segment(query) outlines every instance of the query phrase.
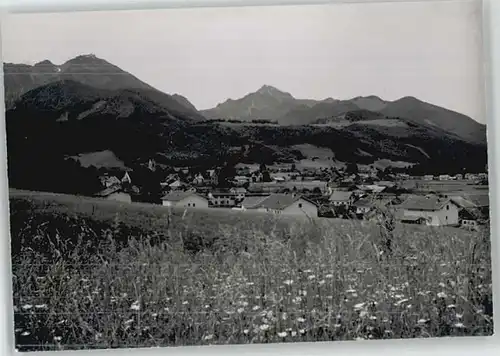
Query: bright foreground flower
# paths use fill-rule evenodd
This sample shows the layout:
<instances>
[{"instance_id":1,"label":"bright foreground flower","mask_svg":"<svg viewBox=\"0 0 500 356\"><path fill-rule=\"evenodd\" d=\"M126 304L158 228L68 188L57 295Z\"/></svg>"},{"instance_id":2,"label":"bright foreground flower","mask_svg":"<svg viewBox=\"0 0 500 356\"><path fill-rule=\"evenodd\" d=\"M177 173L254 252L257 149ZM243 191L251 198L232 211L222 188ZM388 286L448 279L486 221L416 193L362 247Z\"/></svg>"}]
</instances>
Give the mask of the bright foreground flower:
<instances>
[{"instance_id":1,"label":"bright foreground flower","mask_svg":"<svg viewBox=\"0 0 500 356\"><path fill-rule=\"evenodd\" d=\"M281 332L278 332L278 336L284 338L287 336L287 332L285 331Z\"/></svg>"},{"instance_id":2,"label":"bright foreground flower","mask_svg":"<svg viewBox=\"0 0 500 356\"><path fill-rule=\"evenodd\" d=\"M293 280L289 279L291 280L285 280L283 283L286 285L292 285L293 284Z\"/></svg>"},{"instance_id":3,"label":"bright foreground flower","mask_svg":"<svg viewBox=\"0 0 500 356\"><path fill-rule=\"evenodd\" d=\"M139 301L135 301L131 306L130 309L133 310L137 311L140 310L140 306Z\"/></svg>"},{"instance_id":4,"label":"bright foreground flower","mask_svg":"<svg viewBox=\"0 0 500 356\"><path fill-rule=\"evenodd\" d=\"M265 331L266 331L270 328L268 324L263 324L259 326L260 330Z\"/></svg>"}]
</instances>

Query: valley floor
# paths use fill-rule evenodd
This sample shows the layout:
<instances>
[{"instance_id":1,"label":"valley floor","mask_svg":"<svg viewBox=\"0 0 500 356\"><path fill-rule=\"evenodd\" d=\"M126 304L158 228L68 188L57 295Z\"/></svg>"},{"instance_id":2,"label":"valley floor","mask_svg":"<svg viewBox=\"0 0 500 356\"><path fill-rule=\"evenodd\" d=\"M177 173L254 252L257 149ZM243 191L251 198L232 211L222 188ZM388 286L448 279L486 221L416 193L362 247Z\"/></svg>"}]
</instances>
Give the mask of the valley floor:
<instances>
[{"instance_id":1,"label":"valley floor","mask_svg":"<svg viewBox=\"0 0 500 356\"><path fill-rule=\"evenodd\" d=\"M12 190L10 196L11 232L16 343L19 350L46 350L314 341L403 338L493 334L489 235L487 231L472 232L460 229L397 225L392 232L368 222L328 219L292 219L217 210L185 212L146 204L133 204L56 194L18 191Z\"/></svg>"}]
</instances>

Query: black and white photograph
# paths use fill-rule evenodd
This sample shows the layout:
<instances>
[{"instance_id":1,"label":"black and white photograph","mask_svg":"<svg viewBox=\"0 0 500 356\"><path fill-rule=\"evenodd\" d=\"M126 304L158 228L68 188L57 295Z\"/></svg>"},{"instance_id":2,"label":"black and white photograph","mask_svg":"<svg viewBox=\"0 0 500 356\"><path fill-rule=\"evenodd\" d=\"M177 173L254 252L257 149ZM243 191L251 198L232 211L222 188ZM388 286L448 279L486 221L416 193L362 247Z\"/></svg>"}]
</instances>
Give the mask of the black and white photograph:
<instances>
[{"instance_id":1,"label":"black and white photograph","mask_svg":"<svg viewBox=\"0 0 500 356\"><path fill-rule=\"evenodd\" d=\"M493 335L493 319L486 99L483 68L482 1L471 0L180 8L163 9L20 13L3 15L1 31L5 114L15 348L19 351L42 351L429 338Z\"/></svg>"}]
</instances>

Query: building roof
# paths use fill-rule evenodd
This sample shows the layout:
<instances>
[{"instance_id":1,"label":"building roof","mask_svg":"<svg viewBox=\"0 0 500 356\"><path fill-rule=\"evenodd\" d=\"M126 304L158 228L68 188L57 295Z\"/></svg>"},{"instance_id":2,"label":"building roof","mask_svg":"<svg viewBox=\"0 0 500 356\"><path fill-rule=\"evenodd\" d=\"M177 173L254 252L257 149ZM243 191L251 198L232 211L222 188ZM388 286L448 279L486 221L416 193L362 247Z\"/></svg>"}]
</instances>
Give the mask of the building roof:
<instances>
[{"instance_id":1,"label":"building roof","mask_svg":"<svg viewBox=\"0 0 500 356\"><path fill-rule=\"evenodd\" d=\"M193 195L195 195L201 198L206 199L206 198L192 191L184 191L186 192L180 191L174 191L169 193L162 197L162 200L167 201L172 201L177 202L182 200Z\"/></svg>"},{"instance_id":2,"label":"building roof","mask_svg":"<svg viewBox=\"0 0 500 356\"><path fill-rule=\"evenodd\" d=\"M232 188L231 191L233 191L235 193L245 193L248 191L244 188L240 187L241 188Z\"/></svg>"},{"instance_id":3,"label":"building roof","mask_svg":"<svg viewBox=\"0 0 500 356\"><path fill-rule=\"evenodd\" d=\"M355 207L359 207L361 208L365 207L369 208L373 206L374 204L371 199L362 198L353 203L353 204Z\"/></svg>"},{"instance_id":4,"label":"building roof","mask_svg":"<svg viewBox=\"0 0 500 356\"><path fill-rule=\"evenodd\" d=\"M447 203L451 201L456 205L459 205L448 198L443 198L432 195L427 196L409 196L401 205L402 208L407 210L432 211L436 211L442 209Z\"/></svg>"},{"instance_id":5,"label":"building roof","mask_svg":"<svg viewBox=\"0 0 500 356\"><path fill-rule=\"evenodd\" d=\"M352 197L353 193L354 192L340 191L334 191L329 198L330 201L347 201Z\"/></svg>"},{"instance_id":6,"label":"building roof","mask_svg":"<svg viewBox=\"0 0 500 356\"><path fill-rule=\"evenodd\" d=\"M265 195L265 196L246 196L241 204L243 207L251 209L253 208L257 208L258 205L263 201L269 197L269 195Z\"/></svg>"},{"instance_id":7,"label":"building roof","mask_svg":"<svg viewBox=\"0 0 500 356\"><path fill-rule=\"evenodd\" d=\"M106 197L114 193L120 192L123 191L121 186L117 185L113 185L97 193L96 195L100 197Z\"/></svg>"},{"instance_id":8,"label":"building roof","mask_svg":"<svg viewBox=\"0 0 500 356\"><path fill-rule=\"evenodd\" d=\"M425 220L425 218L420 216L402 216L401 215L400 220L405 221L414 221Z\"/></svg>"},{"instance_id":9,"label":"building roof","mask_svg":"<svg viewBox=\"0 0 500 356\"><path fill-rule=\"evenodd\" d=\"M282 210L293 204L295 202L299 200L303 200L308 202L316 206L317 204L303 197L298 195L282 194L270 194L267 198L263 200L254 207L257 208L262 208L276 210Z\"/></svg>"}]
</instances>

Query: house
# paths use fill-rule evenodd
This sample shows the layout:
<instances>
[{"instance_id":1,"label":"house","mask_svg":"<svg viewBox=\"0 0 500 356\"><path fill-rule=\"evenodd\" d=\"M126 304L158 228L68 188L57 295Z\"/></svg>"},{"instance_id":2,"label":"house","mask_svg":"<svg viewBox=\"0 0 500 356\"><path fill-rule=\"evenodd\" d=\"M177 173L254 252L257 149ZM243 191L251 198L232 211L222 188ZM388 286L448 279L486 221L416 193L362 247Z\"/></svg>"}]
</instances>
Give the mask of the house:
<instances>
[{"instance_id":1,"label":"house","mask_svg":"<svg viewBox=\"0 0 500 356\"><path fill-rule=\"evenodd\" d=\"M100 177L100 181L103 186L107 188L117 185L120 185L121 183L120 179L114 176L109 176L105 175L105 176Z\"/></svg>"},{"instance_id":2,"label":"house","mask_svg":"<svg viewBox=\"0 0 500 356\"><path fill-rule=\"evenodd\" d=\"M124 183L131 184L132 182L131 178L128 172L125 172L125 173L121 180L121 183Z\"/></svg>"},{"instance_id":3,"label":"house","mask_svg":"<svg viewBox=\"0 0 500 356\"><path fill-rule=\"evenodd\" d=\"M434 176L432 175L424 175L423 179L427 181L431 181L434 180Z\"/></svg>"},{"instance_id":4,"label":"house","mask_svg":"<svg viewBox=\"0 0 500 356\"><path fill-rule=\"evenodd\" d=\"M209 201L211 206L218 207L235 207L237 204L237 199L235 194L230 192L229 193L225 192L212 192L208 194Z\"/></svg>"},{"instance_id":5,"label":"house","mask_svg":"<svg viewBox=\"0 0 500 356\"><path fill-rule=\"evenodd\" d=\"M233 180L237 185L241 185L252 182L251 181L251 177L244 176L238 175L240 176L235 176Z\"/></svg>"},{"instance_id":6,"label":"house","mask_svg":"<svg viewBox=\"0 0 500 356\"><path fill-rule=\"evenodd\" d=\"M454 176L455 180L463 180L463 175L461 174L457 174Z\"/></svg>"},{"instance_id":7,"label":"house","mask_svg":"<svg viewBox=\"0 0 500 356\"><path fill-rule=\"evenodd\" d=\"M97 197L121 202L131 203L132 201L131 196L128 192L124 191L122 187L118 185L114 185L114 186L109 187L100 192L96 194Z\"/></svg>"},{"instance_id":8,"label":"house","mask_svg":"<svg viewBox=\"0 0 500 356\"><path fill-rule=\"evenodd\" d=\"M432 226L459 225L459 215L460 206L452 199L445 197L441 197L434 195L429 195L425 196L409 196L406 201L401 204L402 214L401 221L407 221L414 220Z\"/></svg>"},{"instance_id":9,"label":"house","mask_svg":"<svg viewBox=\"0 0 500 356\"><path fill-rule=\"evenodd\" d=\"M460 226L463 228L470 230L477 230L481 224L480 220L480 216L479 216L469 209L463 209L459 212Z\"/></svg>"},{"instance_id":10,"label":"house","mask_svg":"<svg viewBox=\"0 0 500 356\"><path fill-rule=\"evenodd\" d=\"M195 175L195 176L192 182L193 184L200 185L204 183L205 181L205 179L202 174L198 173L200 174Z\"/></svg>"},{"instance_id":11,"label":"house","mask_svg":"<svg viewBox=\"0 0 500 356\"><path fill-rule=\"evenodd\" d=\"M173 190L179 189L184 186L184 183L180 180L178 179L168 184L169 187Z\"/></svg>"},{"instance_id":12,"label":"house","mask_svg":"<svg viewBox=\"0 0 500 356\"><path fill-rule=\"evenodd\" d=\"M451 180L451 176L446 174L442 175L439 175L439 180L442 181Z\"/></svg>"},{"instance_id":13,"label":"house","mask_svg":"<svg viewBox=\"0 0 500 356\"><path fill-rule=\"evenodd\" d=\"M238 188L232 188L230 189L230 193L234 194L236 196L236 200L240 201L244 199L246 194L247 194L247 190L246 189L241 187L236 187Z\"/></svg>"},{"instance_id":14,"label":"house","mask_svg":"<svg viewBox=\"0 0 500 356\"><path fill-rule=\"evenodd\" d=\"M332 193L329 198L330 203L334 206L339 206L343 205L346 206L350 206L352 203L354 196L353 192L343 191L341 191L337 190Z\"/></svg>"},{"instance_id":15,"label":"house","mask_svg":"<svg viewBox=\"0 0 500 356\"><path fill-rule=\"evenodd\" d=\"M153 159L149 159L148 164L148 168L149 170L154 172L156 169L156 163Z\"/></svg>"},{"instance_id":16,"label":"house","mask_svg":"<svg viewBox=\"0 0 500 356\"><path fill-rule=\"evenodd\" d=\"M373 207L373 203L371 199L363 198L362 198L353 203L353 207L354 206L356 210L355 211L356 215L364 215L371 211Z\"/></svg>"},{"instance_id":17,"label":"house","mask_svg":"<svg viewBox=\"0 0 500 356\"><path fill-rule=\"evenodd\" d=\"M182 192L180 191L174 191L162 197L162 205L170 207L193 208L208 208L208 199L201 195L191 191Z\"/></svg>"},{"instance_id":18,"label":"house","mask_svg":"<svg viewBox=\"0 0 500 356\"><path fill-rule=\"evenodd\" d=\"M244 210L251 209L261 212L266 212L283 215L292 215L299 216L318 217L318 205L310 200L298 195L276 194L272 194L266 197L261 197L252 202L250 209L248 203L249 201L241 203Z\"/></svg>"}]
</instances>

